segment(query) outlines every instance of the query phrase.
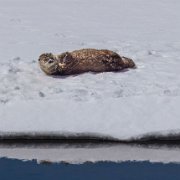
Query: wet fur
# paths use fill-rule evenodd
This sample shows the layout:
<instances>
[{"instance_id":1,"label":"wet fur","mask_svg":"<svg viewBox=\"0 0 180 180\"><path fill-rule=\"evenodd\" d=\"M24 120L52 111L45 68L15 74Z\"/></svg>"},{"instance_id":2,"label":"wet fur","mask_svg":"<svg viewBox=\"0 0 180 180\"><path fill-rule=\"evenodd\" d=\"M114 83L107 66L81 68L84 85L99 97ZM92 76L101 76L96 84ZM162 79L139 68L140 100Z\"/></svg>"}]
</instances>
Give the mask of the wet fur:
<instances>
[{"instance_id":1,"label":"wet fur","mask_svg":"<svg viewBox=\"0 0 180 180\"><path fill-rule=\"evenodd\" d=\"M78 74L86 72L101 72L116 71L120 71L126 68L134 68L135 64L132 59L126 58L127 57L122 57L118 54L115 52L108 50L86 49L80 49L82 50L78 50L70 52L66 52L59 55L54 55L50 53L46 53L41 55L39 58L39 63L41 68L46 74L51 75L65 75Z\"/></svg>"}]
</instances>

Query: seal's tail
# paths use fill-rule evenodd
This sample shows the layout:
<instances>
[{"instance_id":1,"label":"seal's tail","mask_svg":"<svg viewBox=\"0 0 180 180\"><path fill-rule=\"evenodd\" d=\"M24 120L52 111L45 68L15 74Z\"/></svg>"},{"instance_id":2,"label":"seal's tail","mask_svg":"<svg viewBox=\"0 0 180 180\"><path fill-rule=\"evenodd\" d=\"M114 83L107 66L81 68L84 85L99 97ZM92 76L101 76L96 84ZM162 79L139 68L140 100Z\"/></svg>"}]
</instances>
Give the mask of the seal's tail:
<instances>
[{"instance_id":1,"label":"seal's tail","mask_svg":"<svg viewBox=\"0 0 180 180\"><path fill-rule=\"evenodd\" d=\"M123 56L122 59L124 63L124 68L136 68L136 65L132 59L128 58Z\"/></svg>"}]
</instances>

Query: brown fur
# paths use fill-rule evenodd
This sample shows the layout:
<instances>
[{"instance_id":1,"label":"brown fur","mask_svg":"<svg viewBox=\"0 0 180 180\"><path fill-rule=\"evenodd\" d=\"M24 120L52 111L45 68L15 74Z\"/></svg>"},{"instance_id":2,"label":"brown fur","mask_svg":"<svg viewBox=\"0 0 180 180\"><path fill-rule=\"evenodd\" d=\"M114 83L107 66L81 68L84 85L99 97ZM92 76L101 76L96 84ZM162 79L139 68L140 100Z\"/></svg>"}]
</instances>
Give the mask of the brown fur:
<instances>
[{"instance_id":1,"label":"brown fur","mask_svg":"<svg viewBox=\"0 0 180 180\"><path fill-rule=\"evenodd\" d=\"M66 52L56 56L50 53L46 53L41 55L39 58L39 63L41 68L46 74L51 75L66 75L77 74L87 72L101 72L114 71L118 71L122 70L126 68L133 68L135 67L135 63L131 59L124 57L122 57L118 54L112 51L108 50L85 49L80 49L82 50L78 50L71 52Z\"/></svg>"}]
</instances>

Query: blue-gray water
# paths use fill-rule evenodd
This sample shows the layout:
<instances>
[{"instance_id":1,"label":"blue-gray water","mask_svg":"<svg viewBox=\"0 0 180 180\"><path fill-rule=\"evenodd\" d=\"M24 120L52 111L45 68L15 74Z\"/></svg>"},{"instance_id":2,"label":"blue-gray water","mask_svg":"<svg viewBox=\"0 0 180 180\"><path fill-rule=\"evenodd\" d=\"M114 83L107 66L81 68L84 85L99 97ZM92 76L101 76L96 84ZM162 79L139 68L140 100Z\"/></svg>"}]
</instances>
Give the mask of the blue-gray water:
<instances>
[{"instance_id":1,"label":"blue-gray water","mask_svg":"<svg viewBox=\"0 0 180 180\"><path fill-rule=\"evenodd\" d=\"M78 165L68 164L63 163L47 164L39 164L35 161L28 161L24 162L19 160L15 160L3 158L0 161L0 180L11 180L15 179L20 180L42 180L40 179L47 180L70 180L68 179L75 180L107 180L111 179L116 180L155 180L180 180L180 164L171 164L173 163L167 164L160 163L140 162L130 162L116 163L108 162L90 163L86 163Z\"/></svg>"}]
</instances>

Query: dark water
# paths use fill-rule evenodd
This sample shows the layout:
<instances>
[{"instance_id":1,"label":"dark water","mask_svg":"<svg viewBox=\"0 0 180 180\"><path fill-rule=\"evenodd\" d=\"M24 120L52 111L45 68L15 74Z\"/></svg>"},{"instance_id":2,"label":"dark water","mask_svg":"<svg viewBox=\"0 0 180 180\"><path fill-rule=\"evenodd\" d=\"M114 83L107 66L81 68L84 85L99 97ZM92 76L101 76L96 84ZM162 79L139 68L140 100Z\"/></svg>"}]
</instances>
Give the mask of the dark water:
<instances>
[{"instance_id":1,"label":"dark water","mask_svg":"<svg viewBox=\"0 0 180 180\"><path fill-rule=\"evenodd\" d=\"M180 165L176 164L164 164L160 163L140 162L128 162L118 163L106 162L92 163L88 163L77 165L61 163L49 164L37 164L36 161L28 161L24 162L19 160L15 160L3 158L0 161L0 180L11 180L15 179L20 180L48 180L61 180L59 179L66 180L92 180L96 179L101 180L134 180L180 180Z\"/></svg>"}]
</instances>

